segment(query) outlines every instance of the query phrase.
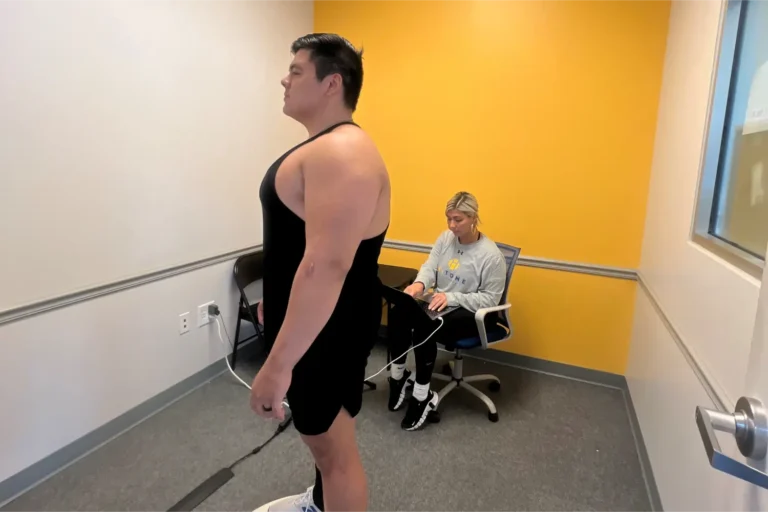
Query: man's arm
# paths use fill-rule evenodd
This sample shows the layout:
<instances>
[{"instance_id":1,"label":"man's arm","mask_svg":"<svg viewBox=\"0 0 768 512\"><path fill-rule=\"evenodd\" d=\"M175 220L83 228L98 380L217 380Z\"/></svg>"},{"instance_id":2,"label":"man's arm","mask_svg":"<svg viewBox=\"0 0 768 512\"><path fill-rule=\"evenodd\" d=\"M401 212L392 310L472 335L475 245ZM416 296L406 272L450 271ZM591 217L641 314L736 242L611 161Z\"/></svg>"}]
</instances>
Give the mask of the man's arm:
<instances>
[{"instance_id":1,"label":"man's arm","mask_svg":"<svg viewBox=\"0 0 768 512\"><path fill-rule=\"evenodd\" d=\"M306 231L306 249L294 279L285 318L269 357L280 369L291 370L307 350L326 324L336 306L342 287L359 245L374 215L381 190L380 178L364 166L356 156L354 146L342 138L326 137L312 156L313 160L303 166Z\"/></svg>"}]
</instances>

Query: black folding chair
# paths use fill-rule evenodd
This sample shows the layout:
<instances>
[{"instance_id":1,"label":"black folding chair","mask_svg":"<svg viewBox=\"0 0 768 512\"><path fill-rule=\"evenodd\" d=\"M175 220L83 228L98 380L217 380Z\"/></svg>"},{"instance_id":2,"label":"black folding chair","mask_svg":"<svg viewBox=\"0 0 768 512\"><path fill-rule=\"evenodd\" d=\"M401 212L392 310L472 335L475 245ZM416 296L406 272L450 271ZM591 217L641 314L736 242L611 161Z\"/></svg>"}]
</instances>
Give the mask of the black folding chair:
<instances>
[{"instance_id":1,"label":"black folding chair","mask_svg":"<svg viewBox=\"0 0 768 512\"><path fill-rule=\"evenodd\" d=\"M264 349L268 350L262 330L262 326L258 322L257 310L259 302L252 302L248 297L246 289L257 281L263 279L264 274L263 251L260 250L240 257L235 261L233 272L235 282L240 292L240 298L231 367L235 369L237 348L240 343L256 338L265 345ZM243 340L239 340L241 320L251 322L255 327L256 335ZM364 385L371 389L376 389L376 384L365 379Z\"/></svg>"},{"instance_id":2,"label":"black folding chair","mask_svg":"<svg viewBox=\"0 0 768 512\"><path fill-rule=\"evenodd\" d=\"M247 291L248 287L262 279L264 274L263 251L259 250L239 257L235 262L233 270L234 279L240 293L240 297L231 365L234 369L236 362L238 344L257 338L262 344L266 345L261 325L259 325L257 318L258 301L253 302L248 296ZM254 325L255 335L243 340L239 340L241 321L245 320Z\"/></svg>"}]
</instances>

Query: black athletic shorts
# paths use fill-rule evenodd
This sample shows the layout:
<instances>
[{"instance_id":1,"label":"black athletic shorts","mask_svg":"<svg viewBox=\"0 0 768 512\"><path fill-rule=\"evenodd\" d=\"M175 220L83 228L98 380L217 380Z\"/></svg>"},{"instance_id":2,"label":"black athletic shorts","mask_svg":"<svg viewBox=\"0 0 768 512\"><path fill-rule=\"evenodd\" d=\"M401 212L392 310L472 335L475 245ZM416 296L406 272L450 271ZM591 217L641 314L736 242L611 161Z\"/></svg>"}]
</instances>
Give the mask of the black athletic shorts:
<instances>
[{"instance_id":1,"label":"black athletic shorts","mask_svg":"<svg viewBox=\"0 0 768 512\"><path fill-rule=\"evenodd\" d=\"M312 436L326 433L343 407L354 418L361 410L368 357L377 338L381 317L381 307L375 314L371 311L362 316L359 308L347 315L335 314L293 370L291 384L287 396L295 427L301 435ZM348 321L339 321L340 317L346 317Z\"/></svg>"}]
</instances>

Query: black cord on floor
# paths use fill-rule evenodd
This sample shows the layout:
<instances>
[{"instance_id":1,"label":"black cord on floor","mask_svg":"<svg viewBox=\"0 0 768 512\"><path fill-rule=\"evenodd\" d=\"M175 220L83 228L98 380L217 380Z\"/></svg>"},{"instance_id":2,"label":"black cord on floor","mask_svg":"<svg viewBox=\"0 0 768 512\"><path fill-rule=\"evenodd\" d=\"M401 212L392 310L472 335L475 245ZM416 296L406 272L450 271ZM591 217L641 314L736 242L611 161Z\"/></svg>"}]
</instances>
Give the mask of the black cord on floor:
<instances>
[{"instance_id":1,"label":"black cord on floor","mask_svg":"<svg viewBox=\"0 0 768 512\"><path fill-rule=\"evenodd\" d=\"M224 485L235 476L233 470L238 465L252 456L257 454L274 439L289 427L292 422L292 414L289 417L282 421L272 436L263 443L235 461L230 465L220 470L190 492L169 509L169 512L191 512L211 495Z\"/></svg>"},{"instance_id":2,"label":"black cord on floor","mask_svg":"<svg viewBox=\"0 0 768 512\"><path fill-rule=\"evenodd\" d=\"M247 454L242 457L238 459L229 466L228 469L232 470L238 465L252 456L257 454L265 447L275 438L288 428L292 422L292 416L290 416L282 422L281 422L277 429L270 438L261 445L257 447Z\"/></svg>"}]
</instances>

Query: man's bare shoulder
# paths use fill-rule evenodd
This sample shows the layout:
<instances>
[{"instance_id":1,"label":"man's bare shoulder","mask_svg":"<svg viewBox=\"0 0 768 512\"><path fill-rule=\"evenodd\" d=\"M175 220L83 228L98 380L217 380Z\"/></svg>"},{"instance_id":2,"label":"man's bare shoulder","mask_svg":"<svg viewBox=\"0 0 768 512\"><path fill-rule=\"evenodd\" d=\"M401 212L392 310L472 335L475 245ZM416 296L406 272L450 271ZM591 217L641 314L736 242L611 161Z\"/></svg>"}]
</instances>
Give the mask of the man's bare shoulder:
<instances>
[{"instance_id":1,"label":"man's bare shoulder","mask_svg":"<svg viewBox=\"0 0 768 512\"><path fill-rule=\"evenodd\" d=\"M362 130L353 126L348 127L342 127L314 141L306 154L306 158L324 167L328 166L341 172L363 172L368 174L372 171L386 172L384 162L373 140Z\"/></svg>"}]
</instances>

